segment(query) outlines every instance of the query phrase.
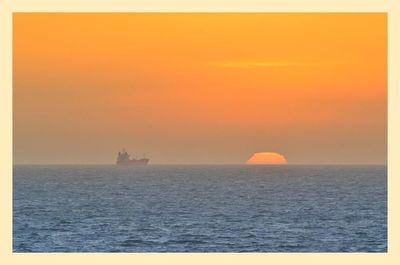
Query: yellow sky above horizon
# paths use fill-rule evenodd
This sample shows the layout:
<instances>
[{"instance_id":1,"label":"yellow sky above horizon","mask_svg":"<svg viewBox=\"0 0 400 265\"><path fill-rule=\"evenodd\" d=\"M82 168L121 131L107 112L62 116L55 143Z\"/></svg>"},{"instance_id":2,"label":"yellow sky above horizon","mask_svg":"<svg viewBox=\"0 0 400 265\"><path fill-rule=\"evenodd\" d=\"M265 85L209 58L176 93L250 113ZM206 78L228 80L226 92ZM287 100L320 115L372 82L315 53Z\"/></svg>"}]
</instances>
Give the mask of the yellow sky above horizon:
<instances>
[{"instance_id":1,"label":"yellow sky above horizon","mask_svg":"<svg viewBox=\"0 0 400 265\"><path fill-rule=\"evenodd\" d=\"M385 14L305 14L255 13L231 14L205 13L201 14L143 13L74 14L62 13L16 13L13 18L14 28L13 46L14 88L14 162L22 163L113 163L117 150L123 147L140 156L144 151L156 163L244 163L252 153L263 151L280 152L292 163L386 163L387 92L387 27Z\"/></svg>"}]
</instances>

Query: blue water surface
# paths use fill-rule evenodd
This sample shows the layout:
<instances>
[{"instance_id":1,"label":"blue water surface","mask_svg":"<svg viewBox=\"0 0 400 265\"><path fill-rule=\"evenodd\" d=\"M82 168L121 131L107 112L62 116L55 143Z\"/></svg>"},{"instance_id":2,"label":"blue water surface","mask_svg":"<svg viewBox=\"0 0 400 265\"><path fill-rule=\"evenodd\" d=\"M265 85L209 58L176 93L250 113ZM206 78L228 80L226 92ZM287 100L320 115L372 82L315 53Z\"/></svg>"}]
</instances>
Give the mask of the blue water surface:
<instances>
[{"instance_id":1,"label":"blue water surface","mask_svg":"<svg viewBox=\"0 0 400 265\"><path fill-rule=\"evenodd\" d=\"M13 183L13 252L387 252L387 166L294 166L184 165L154 165L133 167L101 166L27 166L14 166Z\"/></svg>"}]
</instances>

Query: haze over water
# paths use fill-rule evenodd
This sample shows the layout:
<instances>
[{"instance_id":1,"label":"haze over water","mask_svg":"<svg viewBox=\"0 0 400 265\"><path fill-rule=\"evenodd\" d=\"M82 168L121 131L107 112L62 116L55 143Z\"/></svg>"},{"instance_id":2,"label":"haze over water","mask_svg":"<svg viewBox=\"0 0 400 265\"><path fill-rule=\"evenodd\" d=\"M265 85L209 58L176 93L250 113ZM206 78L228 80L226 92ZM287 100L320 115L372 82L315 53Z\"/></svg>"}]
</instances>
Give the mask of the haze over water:
<instances>
[{"instance_id":1,"label":"haze over water","mask_svg":"<svg viewBox=\"0 0 400 265\"><path fill-rule=\"evenodd\" d=\"M15 252L218 252L387 252L387 166L229 166L176 166L119 167L111 166L14 166L14 195L13 248Z\"/></svg>"}]
</instances>

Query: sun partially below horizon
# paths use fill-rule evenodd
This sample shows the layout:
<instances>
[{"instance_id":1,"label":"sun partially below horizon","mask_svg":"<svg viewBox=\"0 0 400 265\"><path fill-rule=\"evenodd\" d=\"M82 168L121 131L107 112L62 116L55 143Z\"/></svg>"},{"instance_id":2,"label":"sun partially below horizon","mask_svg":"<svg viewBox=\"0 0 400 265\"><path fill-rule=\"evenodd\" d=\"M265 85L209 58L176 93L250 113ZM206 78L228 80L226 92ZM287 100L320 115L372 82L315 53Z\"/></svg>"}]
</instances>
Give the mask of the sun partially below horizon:
<instances>
[{"instance_id":1,"label":"sun partially below horizon","mask_svg":"<svg viewBox=\"0 0 400 265\"><path fill-rule=\"evenodd\" d=\"M252 155L246 162L246 164L262 164L275 165L279 165L288 164L286 158L282 155L278 153L274 152L257 152Z\"/></svg>"}]
</instances>

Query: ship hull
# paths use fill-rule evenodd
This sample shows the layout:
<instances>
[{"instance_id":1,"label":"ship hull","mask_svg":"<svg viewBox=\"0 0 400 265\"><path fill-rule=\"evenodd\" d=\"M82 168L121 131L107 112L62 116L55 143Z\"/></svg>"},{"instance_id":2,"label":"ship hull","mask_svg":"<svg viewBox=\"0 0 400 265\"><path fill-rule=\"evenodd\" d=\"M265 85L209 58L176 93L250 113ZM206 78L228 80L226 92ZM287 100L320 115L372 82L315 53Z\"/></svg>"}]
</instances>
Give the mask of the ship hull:
<instances>
[{"instance_id":1,"label":"ship hull","mask_svg":"<svg viewBox=\"0 0 400 265\"><path fill-rule=\"evenodd\" d=\"M117 164L119 166L140 166L147 165L149 161L149 159L134 159L136 160L121 161L117 161L116 165Z\"/></svg>"}]
</instances>

